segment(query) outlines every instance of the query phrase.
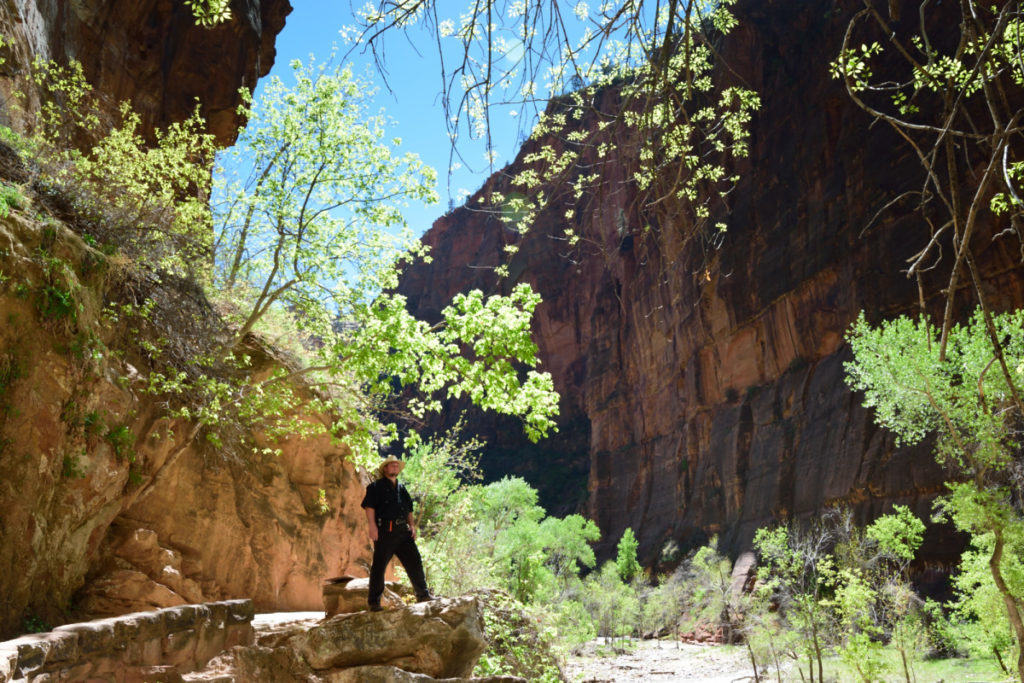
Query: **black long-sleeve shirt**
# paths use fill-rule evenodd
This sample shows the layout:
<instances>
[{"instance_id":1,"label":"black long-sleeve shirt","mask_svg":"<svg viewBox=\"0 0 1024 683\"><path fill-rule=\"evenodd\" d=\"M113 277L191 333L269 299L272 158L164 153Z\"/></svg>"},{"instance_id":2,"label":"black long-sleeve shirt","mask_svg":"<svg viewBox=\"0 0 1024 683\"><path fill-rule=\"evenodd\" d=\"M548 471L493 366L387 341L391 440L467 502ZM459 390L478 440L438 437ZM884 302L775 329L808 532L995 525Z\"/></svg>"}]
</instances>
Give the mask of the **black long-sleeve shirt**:
<instances>
[{"instance_id":1,"label":"black long-sleeve shirt","mask_svg":"<svg viewBox=\"0 0 1024 683\"><path fill-rule=\"evenodd\" d=\"M413 510L413 504L410 494L401 482L392 483L385 477L373 482L367 486L366 493L361 504L361 508L373 508L377 520L392 520L405 521L407 517Z\"/></svg>"}]
</instances>

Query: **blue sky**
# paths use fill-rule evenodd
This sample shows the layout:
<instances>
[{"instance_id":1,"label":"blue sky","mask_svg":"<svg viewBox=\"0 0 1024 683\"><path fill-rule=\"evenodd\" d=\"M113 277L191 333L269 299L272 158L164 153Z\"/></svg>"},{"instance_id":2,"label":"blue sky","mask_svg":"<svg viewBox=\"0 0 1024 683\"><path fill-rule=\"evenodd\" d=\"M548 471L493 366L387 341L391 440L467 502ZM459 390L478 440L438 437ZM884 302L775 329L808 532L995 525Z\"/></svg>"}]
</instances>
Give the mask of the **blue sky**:
<instances>
[{"instance_id":1,"label":"blue sky","mask_svg":"<svg viewBox=\"0 0 1024 683\"><path fill-rule=\"evenodd\" d=\"M438 58L425 33L417 28L411 35L423 47L419 52L399 33L392 34L386 45L386 66L390 93L374 69L372 56L353 51L348 61L353 64L355 73L371 77L379 89L375 101L395 122L390 135L402 138L402 150L415 152L438 171L438 190L442 201L432 206L409 206L406 215L415 233L420 234L430 227L433 221L447 210L450 197L460 205L463 191L475 192L490 174L485 159L483 142L460 140L460 150L477 172L471 172L465 164L453 171L449 184L448 175L450 147L443 110L440 102L441 80ZM335 42L341 45L340 28L353 22L349 0L293 0L294 8L276 42L277 55L271 73L288 83L290 79L290 62L294 59L306 60L312 53L319 60L327 59ZM492 119L492 133L496 153L495 170L512 159L518 148L518 120L503 112Z\"/></svg>"}]
</instances>

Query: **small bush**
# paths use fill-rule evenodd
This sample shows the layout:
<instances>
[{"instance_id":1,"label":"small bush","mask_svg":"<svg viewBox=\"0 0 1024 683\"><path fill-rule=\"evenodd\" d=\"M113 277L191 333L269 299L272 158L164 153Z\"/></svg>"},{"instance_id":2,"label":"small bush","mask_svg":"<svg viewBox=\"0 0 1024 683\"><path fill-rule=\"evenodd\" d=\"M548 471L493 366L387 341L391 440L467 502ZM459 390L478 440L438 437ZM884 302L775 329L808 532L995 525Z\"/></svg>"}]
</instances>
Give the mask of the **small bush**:
<instances>
[{"instance_id":1,"label":"small bush","mask_svg":"<svg viewBox=\"0 0 1024 683\"><path fill-rule=\"evenodd\" d=\"M85 414L83 418L83 426L87 434L95 435L100 433L103 429L104 425L102 417L98 411L90 411Z\"/></svg>"},{"instance_id":2,"label":"small bush","mask_svg":"<svg viewBox=\"0 0 1024 683\"><path fill-rule=\"evenodd\" d=\"M44 633L51 630L50 624L41 617L33 613L23 616L20 629L22 633Z\"/></svg>"},{"instance_id":3,"label":"small bush","mask_svg":"<svg viewBox=\"0 0 1024 683\"><path fill-rule=\"evenodd\" d=\"M44 97L33 131L26 138L6 130L4 136L30 163L37 191L60 204L81 232L90 236L91 244L114 243L138 261L177 273L191 273L209 251L210 221L207 201L211 182L209 170L216 149L212 135L202 132L205 125L197 111L187 120L155 131L149 142L141 135L141 117L125 102L112 122L84 75L81 64L74 61L64 66L37 58L33 65L33 79ZM16 197L4 200L5 191L0 187L0 206L9 207Z\"/></svg>"},{"instance_id":4,"label":"small bush","mask_svg":"<svg viewBox=\"0 0 1024 683\"><path fill-rule=\"evenodd\" d=\"M629 584L624 583L619 574L617 566L612 562L606 562L599 570L588 576L584 582L585 589L581 600L590 615L599 636L610 637L624 637L634 633L639 623L640 605L635 589Z\"/></svg>"},{"instance_id":5,"label":"small bush","mask_svg":"<svg viewBox=\"0 0 1024 683\"><path fill-rule=\"evenodd\" d=\"M12 209L20 209L24 207L27 202L18 187L0 183L0 217L6 218L10 213Z\"/></svg>"},{"instance_id":6,"label":"small bush","mask_svg":"<svg viewBox=\"0 0 1024 683\"><path fill-rule=\"evenodd\" d=\"M46 284L40 291L37 300L37 307L41 316L46 319L57 320L64 319L75 320L77 313L77 306L73 295L70 290L64 289Z\"/></svg>"},{"instance_id":7,"label":"small bush","mask_svg":"<svg viewBox=\"0 0 1024 683\"><path fill-rule=\"evenodd\" d=\"M474 676L518 676L531 681L560 681L564 680L552 643L551 634L542 630L543 618L531 616L529 608L502 591L491 590L476 593L481 604L489 647L481 657L474 671Z\"/></svg>"},{"instance_id":8,"label":"small bush","mask_svg":"<svg viewBox=\"0 0 1024 683\"><path fill-rule=\"evenodd\" d=\"M118 460L122 460L126 458L132 459L133 453L132 448L135 440L135 436L126 425L122 425L111 429L105 434L105 438L113 449Z\"/></svg>"},{"instance_id":9,"label":"small bush","mask_svg":"<svg viewBox=\"0 0 1024 683\"><path fill-rule=\"evenodd\" d=\"M62 476L67 479L81 479L87 476L81 462L80 456L76 454L66 454L63 456L62 469Z\"/></svg>"}]
</instances>

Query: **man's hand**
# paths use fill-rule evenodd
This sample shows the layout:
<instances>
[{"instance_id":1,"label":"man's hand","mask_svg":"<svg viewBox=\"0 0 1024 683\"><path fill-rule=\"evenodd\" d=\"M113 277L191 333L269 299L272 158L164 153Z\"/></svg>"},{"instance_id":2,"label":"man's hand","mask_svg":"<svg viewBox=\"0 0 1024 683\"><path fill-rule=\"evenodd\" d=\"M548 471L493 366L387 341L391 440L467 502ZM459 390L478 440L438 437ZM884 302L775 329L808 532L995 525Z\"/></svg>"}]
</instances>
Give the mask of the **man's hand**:
<instances>
[{"instance_id":1,"label":"man's hand","mask_svg":"<svg viewBox=\"0 0 1024 683\"><path fill-rule=\"evenodd\" d=\"M376 514L374 508L368 507L364 509L367 521L368 535L372 542L377 542L378 538L378 530L376 522Z\"/></svg>"},{"instance_id":2,"label":"man's hand","mask_svg":"<svg viewBox=\"0 0 1024 683\"><path fill-rule=\"evenodd\" d=\"M416 541L417 535L417 531L415 526L410 525L409 527L412 539Z\"/></svg>"}]
</instances>

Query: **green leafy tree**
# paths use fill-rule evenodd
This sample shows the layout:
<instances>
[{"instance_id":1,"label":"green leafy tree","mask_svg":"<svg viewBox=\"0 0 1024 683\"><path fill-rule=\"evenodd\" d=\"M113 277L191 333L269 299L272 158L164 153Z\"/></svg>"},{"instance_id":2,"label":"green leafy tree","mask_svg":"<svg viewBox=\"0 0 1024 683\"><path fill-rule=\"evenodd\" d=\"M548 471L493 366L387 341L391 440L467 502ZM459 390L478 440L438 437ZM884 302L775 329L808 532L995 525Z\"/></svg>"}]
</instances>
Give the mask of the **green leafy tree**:
<instances>
[{"instance_id":1,"label":"green leafy tree","mask_svg":"<svg viewBox=\"0 0 1024 683\"><path fill-rule=\"evenodd\" d=\"M215 143L196 110L187 120L153 131L153 139L146 139L140 132L141 119L126 102L121 103L113 120L103 112L100 99L86 79L81 64L74 60L65 65L36 58L32 67L32 79L43 97L31 131L25 136L10 134L6 137L27 160L36 188L70 206L78 228L103 245L110 246L145 266L178 276L195 277L205 269L198 267L209 257L210 221L208 198L210 187L209 167L214 157Z\"/></svg>"},{"instance_id":2,"label":"green leafy tree","mask_svg":"<svg viewBox=\"0 0 1024 683\"><path fill-rule=\"evenodd\" d=\"M894 513L881 516L870 524L865 531L867 537L875 542L880 548L897 562L901 570L905 569L908 563L912 560L923 541L925 527L922 521L912 513L908 507L898 505L894 507Z\"/></svg>"},{"instance_id":3,"label":"green leafy tree","mask_svg":"<svg viewBox=\"0 0 1024 683\"><path fill-rule=\"evenodd\" d=\"M710 624L721 628L724 642L729 643L733 642L733 630L739 619L738 596L734 595L731 582L732 562L716 550L717 537L712 537L708 544L698 549L688 564L685 574L687 580L686 613L686 620L692 628L704 624Z\"/></svg>"},{"instance_id":4,"label":"green leafy tree","mask_svg":"<svg viewBox=\"0 0 1024 683\"><path fill-rule=\"evenodd\" d=\"M497 579L519 600L526 603L554 598L560 584L577 575L581 567L592 567L596 561L590 543L600 538L596 525L578 515L571 515L565 518L549 518L537 503L537 492L519 477L506 477L475 491L474 517L476 521L475 534L482 548L488 549L495 563Z\"/></svg>"},{"instance_id":5,"label":"green leafy tree","mask_svg":"<svg viewBox=\"0 0 1024 683\"><path fill-rule=\"evenodd\" d=\"M796 646L807 657L809 681L824 681L823 656L829 642L833 623L832 614L825 601L837 565L831 551L837 540L834 530L821 523L804 532L786 526L759 529L755 534L754 545L760 557L758 572L758 589L776 601L788 627L800 634L800 641Z\"/></svg>"},{"instance_id":6,"label":"green leafy tree","mask_svg":"<svg viewBox=\"0 0 1024 683\"><path fill-rule=\"evenodd\" d=\"M525 604L550 604L564 588L577 579L581 568L595 566L595 557L590 544L600 537L595 524L577 514L563 518L548 517L537 503L537 491L519 477L507 477L485 486L463 483L449 496L439 514L437 523L424 527L422 543L432 581L440 586L442 591L463 593L472 590L499 587L509 592L515 600ZM424 469L414 470L410 484L416 490L431 490L431 485L424 483L424 475L437 479L441 488L446 488L455 472L449 463L433 470L448 470L430 476ZM415 455L407 469L420 465L420 456Z\"/></svg>"},{"instance_id":7,"label":"green leafy tree","mask_svg":"<svg viewBox=\"0 0 1024 683\"><path fill-rule=\"evenodd\" d=\"M908 568L923 540L925 524L905 506L894 506L893 513L879 517L865 529L865 551L874 551L869 574L870 588L874 591L875 625L889 634L891 644L899 651L905 679L909 683L914 679L913 663L915 655L927 636L924 626L924 609L911 586ZM873 543L876 548L870 548L869 543Z\"/></svg>"},{"instance_id":8,"label":"green leafy tree","mask_svg":"<svg viewBox=\"0 0 1024 683\"><path fill-rule=\"evenodd\" d=\"M367 112L365 86L340 67L295 64L295 83L270 82L259 104L245 98L241 113L249 122L234 149L222 155L211 198L209 168L215 147L198 116L155 133L155 144L139 135L139 117L124 105L119 122L106 122L79 65L38 62L34 74L46 97L31 136L7 135L30 161L39 188L68 203L80 229L126 255L125 270L142 281L175 280L189 292L202 284L215 300L222 317L215 323L204 301L177 318L146 297L111 303L105 322L125 328L150 366L135 388L159 397L171 417L191 422L164 463L146 479L139 495L144 497L204 430L209 443L221 448L221 433L256 429L269 438L327 432L346 443L357 460L366 461L397 432L383 409L397 388L419 387L403 414L418 418L440 408L442 398L463 396L488 409L521 416L530 438L538 439L554 427L557 402L549 374L540 372L529 325L539 298L526 284L513 288L509 295L485 297L478 290L455 297L436 326L411 317L401 296L388 293L404 260L424 251L410 238L400 211L407 199L433 199L434 173L411 154L398 154L396 141L387 141L383 116ZM291 338L293 354L266 368L252 365L264 339L277 343ZM334 422L306 418L311 413L332 416Z\"/></svg>"},{"instance_id":9,"label":"green leafy tree","mask_svg":"<svg viewBox=\"0 0 1024 683\"><path fill-rule=\"evenodd\" d=\"M972 538L971 547L962 555L958 570L952 579L956 595L953 612L960 618L959 632L966 636L966 643L970 654L981 657L992 654L1007 673L1010 667L1004 660L1004 653L1011 652L1016 643L1014 628L1008 617L1004 597L992 579L991 561L994 539L992 535L988 535ZM999 567L1009 590L1016 596L1024 595L1024 567L1021 560L1024 555L1024 543L1018 535L1007 538L1005 555Z\"/></svg>"},{"instance_id":10,"label":"green leafy tree","mask_svg":"<svg viewBox=\"0 0 1024 683\"><path fill-rule=\"evenodd\" d=\"M984 313L990 315L973 252L989 240L983 233L988 221L995 239L1024 238L1022 190L1024 159L1020 157L1024 135L1019 104L1024 93L1024 11L1016 1L981 6L972 2L953 4L939 11L922 1L916 10L902 3L881 7L871 0L865 0L863 9L851 18L839 55L832 65L833 75L842 79L852 100L867 113L895 131L921 165L922 173L917 187L892 198L878 215L895 206L914 206L927 233L905 272L923 287L922 273L945 268L945 304L940 325L939 358L944 358L947 340L954 322L954 293L967 281ZM900 14L919 17L908 32ZM990 339L998 356L999 342L989 324ZM1000 360L998 369L1009 382L1009 367Z\"/></svg>"},{"instance_id":11,"label":"green leafy tree","mask_svg":"<svg viewBox=\"0 0 1024 683\"><path fill-rule=\"evenodd\" d=\"M707 545L703 546L681 563L670 576L662 577L656 586L641 586L639 591L642 608L642 625L645 632L662 633L669 629L692 631L700 629L715 631L720 629L724 642L734 642L734 627L739 623L739 597L733 594L731 583L732 562L717 551L717 537L713 537Z\"/></svg>"},{"instance_id":12,"label":"green leafy tree","mask_svg":"<svg viewBox=\"0 0 1024 683\"><path fill-rule=\"evenodd\" d=\"M627 527L624 531L617 546L616 565L619 575L623 582L629 583L642 574L642 568L639 563L637 557L638 542L631 528Z\"/></svg>"},{"instance_id":13,"label":"green leafy tree","mask_svg":"<svg viewBox=\"0 0 1024 683\"><path fill-rule=\"evenodd\" d=\"M948 492L936 504L958 529L970 533L976 550L965 558L971 562L970 580L978 581L976 554L985 549L993 594L998 594L1017 647L1017 673L1024 678L1024 624L1021 586L1012 579L1019 567L1013 551L1024 536L1024 518L1019 507L1021 480L1016 455L1020 446L1015 426L1021 417L1013 385L1024 371L1024 310L991 317L979 309L968 323L952 326L947 333L923 321L902 317L871 327L862 314L848 335L855 359L847 365L848 381L853 388L864 391L866 406L874 408L876 421L894 431L901 442L915 444L931 433L936 435L936 458L954 471L956 478L947 484ZM1009 376L994 369L1001 357L1011 370ZM997 350L992 349L990 325L1001 342ZM992 618L991 608L974 610L974 615Z\"/></svg>"},{"instance_id":14,"label":"green leafy tree","mask_svg":"<svg viewBox=\"0 0 1024 683\"><path fill-rule=\"evenodd\" d=\"M1020 592L1006 578L1014 572L1007 550L1015 545L1021 523L1017 431L1024 408L1020 394L1019 314L993 315L974 253L992 240L1022 239L1024 162L1020 157L1022 129L1019 102L1024 92L1024 62L1021 58L1024 15L1018 2L979 5L969 2L949 5L939 14L921 2L916 12L893 2L885 10L868 0L850 23L832 72L844 83L854 103L899 134L922 166L919 186L893 198L883 210L911 201L928 229L920 251L911 258L907 275L917 278L925 313L923 272L944 273L944 310L935 330L928 320L898 319L872 328L861 318L850 335L856 358L849 371L851 385L864 390L878 422L912 444L931 432L938 435L936 458L954 470L953 483L938 505L956 527L972 534L972 550L964 556L964 581L975 587L974 596L998 596L1017 647L1017 675L1024 678L1024 625ZM955 300L963 282L968 282L978 307L970 322L957 325ZM984 623L983 632L1000 633L994 612L980 607L966 610ZM908 33L901 11L920 17ZM987 556L988 572L983 580L978 572L980 556Z\"/></svg>"},{"instance_id":15,"label":"green leafy tree","mask_svg":"<svg viewBox=\"0 0 1024 683\"><path fill-rule=\"evenodd\" d=\"M885 668L884 646L881 641L882 631L873 612L877 596L864 572L855 569L845 568L836 571L830 580L834 589L834 595L824 603L835 610L839 627L845 634L843 647L839 649L841 658L854 670L865 683L879 680Z\"/></svg>"},{"instance_id":16,"label":"green leafy tree","mask_svg":"<svg viewBox=\"0 0 1024 683\"><path fill-rule=\"evenodd\" d=\"M608 561L599 570L592 573L585 579L581 601L592 619L598 635L606 637L623 637L632 635L640 621L641 607L636 591L632 586L622 581L615 563Z\"/></svg>"},{"instance_id":17,"label":"green leafy tree","mask_svg":"<svg viewBox=\"0 0 1024 683\"><path fill-rule=\"evenodd\" d=\"M433 535L446 521L446 510L449 504L466 486L471 485L481 478L478 462L478 452L482 445L477 439L461 442L457 436L462 426L458 425L444 435L415 445L406 454L402 478L415 500L417 521L423 535Z\"/></svg>"},{"instance_id":18,"label":"green leafy tree","mask_svg":"<svg viewBox=\"0 0 1024 683\"><path fill-rule=\"evenodd\" d=\"M368 88L342 67L294 62L294 84L270 79L257 106L247 100L240 113L249 121L236 145L220 163L214 202L214 286L236 325L234 335L218 352L235 355L248 335L272 318L281 316L302 338L301 368L242 389L235 404L299 374L307 386L325 391L339 431L358 458L371 456L378 442L394 438L395 427L378 419L385 400L400 386L417 385L421 393L408 404L409 413L416 417L441 408L441 398L466 395L482 408L523 416L527 433L535 440L552 428L557 405L549 374L530 369L538 364L528 325L539 299L525 284L514 288L510 295L485 297L478 291L458 295L442 313L442 323L432 326L410 316L403 297L392 293L402 263L412 255L425 253L408 231L400 209L407 200L433 200L434 173L413 154L397 154L397 141L387 141L384 117L367 111Z\"/></svg>"}]
</instances>

